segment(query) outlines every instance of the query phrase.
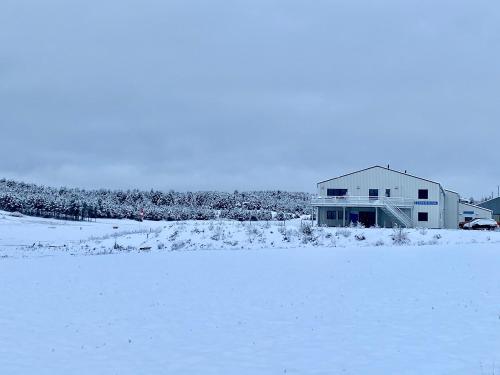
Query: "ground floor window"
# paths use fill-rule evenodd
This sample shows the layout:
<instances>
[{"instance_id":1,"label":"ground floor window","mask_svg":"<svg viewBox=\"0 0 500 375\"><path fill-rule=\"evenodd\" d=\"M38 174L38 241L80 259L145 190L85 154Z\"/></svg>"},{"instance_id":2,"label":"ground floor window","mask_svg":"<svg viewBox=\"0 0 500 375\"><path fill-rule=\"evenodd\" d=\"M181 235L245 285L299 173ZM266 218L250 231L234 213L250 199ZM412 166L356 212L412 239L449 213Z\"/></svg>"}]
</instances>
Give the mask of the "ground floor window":
<instances>
[{"instance_id":1,"label":"ground floor window","mask_svg":"<svg viewBox=\"0 0 500 375\"><path fill-rule=\"evenodd\" d=\"M337 211L327 211L327 219L330 220L337 220Z\"/></svg>"},{"instance_id":2,"label":"ground floor window","mask_svg":"<svg viewBox=\"0 0 500 375\"><path fill-rule=\"evenodd\" d=\"M329 210L326 212L327 220L343 220L344 218L343 210Z\"/></svg>"},{"instance_id":3,"label":"ground floor window","mask_svg":"<svg viewBox=\"0 0 500 375\"><path fill-rule=\"evenodd\" d=\"M418 221L427 222L428 220L428 212L419 212L418 215Z\"/></svg>"}]
</instances>

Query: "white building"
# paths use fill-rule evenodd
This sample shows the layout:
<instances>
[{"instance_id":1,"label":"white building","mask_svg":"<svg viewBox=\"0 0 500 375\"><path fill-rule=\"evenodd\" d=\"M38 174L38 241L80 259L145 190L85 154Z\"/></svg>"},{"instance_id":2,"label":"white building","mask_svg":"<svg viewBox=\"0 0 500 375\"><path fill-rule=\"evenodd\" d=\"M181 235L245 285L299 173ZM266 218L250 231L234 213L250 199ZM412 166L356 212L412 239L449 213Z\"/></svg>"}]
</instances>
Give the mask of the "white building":
<instances>
[{"instance_id":1,"label":"white building","mask_svg":"<svg viewBox=\"0 0 500 375\"><path fill-rule=\"evenodd\" d=\"M440 183L429 180L379 166L369 168L317 183L317 197L312 200L312 205L316 208L316 212L318 225L335 226L343 226L359 222L368 227L372 226L391 227L396 226L438 228L458 228L459 221L460 197L458 193L444 189Z\"/></svg>"},{"instance_id":2,"label":"white building","mask_svg":"<svg viewBox=\"0 0 500 375\"><path fill-rule=\"evenodd\" d=\"M480 218L493 218L493 211L487 208L481 207L462 201L459 204L459 221L462 223L468 222Z\"/></svg>"}]
</instances>

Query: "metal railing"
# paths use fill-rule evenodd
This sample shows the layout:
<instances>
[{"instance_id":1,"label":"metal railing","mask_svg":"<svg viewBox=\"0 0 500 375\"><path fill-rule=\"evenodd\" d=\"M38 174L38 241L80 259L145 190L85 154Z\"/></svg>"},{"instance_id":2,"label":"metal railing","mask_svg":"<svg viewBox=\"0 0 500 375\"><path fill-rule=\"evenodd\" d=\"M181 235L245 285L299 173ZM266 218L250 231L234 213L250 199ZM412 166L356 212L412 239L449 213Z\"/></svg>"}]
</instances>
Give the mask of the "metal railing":
<instances>
[{"instance_id":1,"label":"metal railing","mask_svg":"<svg viewBox=\"0 0 500 375\"><path fill-rule=\"evenodd\" d=\"M398 207L414 207L415 199L408 198L394 197L366 196L336 196L334 197L318 197L312 198L311 203L314 206L326 206L330 205L339 206L356 205L379 206L390 205Z\"/></svg>"},{"instance_id":2,"label":"metal railing","mask_svg":"<svg viewBox=\"0 0 500 375\"><path fill-rule=\"evenodd\" d=\"M408 228L413 226L413 221L411 217L410 217L398 207L395 205L390 201L386 201L384 206L381 208L387 211L399 221L404 226Z\"/></svg>"}]
</instances>

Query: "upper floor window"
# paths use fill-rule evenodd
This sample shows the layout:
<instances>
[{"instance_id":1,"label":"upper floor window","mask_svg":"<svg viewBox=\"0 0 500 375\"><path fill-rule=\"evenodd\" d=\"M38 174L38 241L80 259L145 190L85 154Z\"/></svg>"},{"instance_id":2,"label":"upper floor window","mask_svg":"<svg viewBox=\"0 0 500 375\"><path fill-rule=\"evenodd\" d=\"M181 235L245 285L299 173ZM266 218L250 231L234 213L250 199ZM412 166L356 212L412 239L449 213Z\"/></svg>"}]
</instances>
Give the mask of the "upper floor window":
<instances>
[{"instance_id":1,"label":"upper floor window","mask_svg":"<svg viewBox=\"0 0 500 375\"><path fill-rule=\"evenodd\" d=\"M372 199L377 199L379 195L379 190L377 189L369 189L369 198Z\"/></svg>"},{"instance_id":2,"label":"upper floor window","mask_svg":"<svg viewBox=\"0 0 500 375\"><path fill-rule=\"evenodd\" d=\"M385 192L385 196L387 197L391 197L391 189L386 189Z\"/></svg>"},{"instance_id":3,"label":"upper floor window","mask_svg":"<svg viewBox=\"0 0 500 375\"><path fill-rule=\"evenodd\" d=\"M418 199L428 199L428 189L419 189L418 192Z\"/></svg>"},{"instance_id":4,"label":"upper floor window","mask_svg":"<svg viewBox=\"0 0 500 375\"><path fill-rule=\"evenodd\" d=\"M327 196L343 196L347 195L347 193L348 189L327 189Z\"/></svg>"}]
</instances>

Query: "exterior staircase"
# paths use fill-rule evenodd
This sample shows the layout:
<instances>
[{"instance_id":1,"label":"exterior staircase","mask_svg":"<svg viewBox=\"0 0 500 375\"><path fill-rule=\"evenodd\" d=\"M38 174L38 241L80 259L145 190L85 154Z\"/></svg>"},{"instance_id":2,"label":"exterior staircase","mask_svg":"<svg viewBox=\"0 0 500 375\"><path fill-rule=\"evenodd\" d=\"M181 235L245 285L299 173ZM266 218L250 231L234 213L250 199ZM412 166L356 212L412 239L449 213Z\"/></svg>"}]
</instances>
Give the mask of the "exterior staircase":
<instances>
[{"instance_id":1,"label":"exterior staircase","mask_svg":"<svg viewBox=\"0 0 500 375\"><path fill-rule=\"evenodd\" d=\"M413 222L412 218L408 216L408 215L395 205L389 200L385 198L383 202L385 204L381 207L383 211L392 216L400 222L404 227L409 228L413 227Z\"/></svg>"}]
</instances>

